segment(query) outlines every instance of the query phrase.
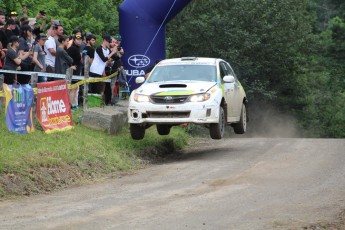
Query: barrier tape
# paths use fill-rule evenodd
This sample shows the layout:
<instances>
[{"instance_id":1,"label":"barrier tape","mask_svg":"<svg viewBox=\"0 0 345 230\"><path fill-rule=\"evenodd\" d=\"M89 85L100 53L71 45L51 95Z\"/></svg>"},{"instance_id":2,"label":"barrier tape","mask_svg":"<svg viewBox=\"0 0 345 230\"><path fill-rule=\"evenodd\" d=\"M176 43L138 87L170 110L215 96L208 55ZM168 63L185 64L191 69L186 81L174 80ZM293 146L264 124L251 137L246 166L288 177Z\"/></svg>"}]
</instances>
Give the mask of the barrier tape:
<instances>
[{"instance_id":1,"label":"barrier tape","mask_svg":"<svg viewBox=\"0 0 345 230\"><path fill-rule=\"evenodd\" d=\"M92 83L103 82L110 79L114 77L118 74L118 71L116 71L116 72L108 76L103 77L99 78L94 78L84 79L73 84L68 84L68 89L73 89L78 87L86 83ZM44 76L51 77L55 76L55 77L56 78L60 78L60 76L60 75L64 77L62 78L65 78L65 75L59 74L53 74L45 73L46 74L40 73L42 74L38 74L38 76ZM6 71L2 70L0 72L11 73L19 73L16 71ZM5 97L5 95L3 91L0 91L0 97ZM34 94L37 95L37 88L33 88ZM74 76L75 78L74 79L80 79L80 76L75 76L75 74L72 78L72 81ZM32 75L28 73L39 73L37 72L26 72L27 75ZM59 77L56 77L58 75L59 75Z\"/></svg>"}]
</instances>

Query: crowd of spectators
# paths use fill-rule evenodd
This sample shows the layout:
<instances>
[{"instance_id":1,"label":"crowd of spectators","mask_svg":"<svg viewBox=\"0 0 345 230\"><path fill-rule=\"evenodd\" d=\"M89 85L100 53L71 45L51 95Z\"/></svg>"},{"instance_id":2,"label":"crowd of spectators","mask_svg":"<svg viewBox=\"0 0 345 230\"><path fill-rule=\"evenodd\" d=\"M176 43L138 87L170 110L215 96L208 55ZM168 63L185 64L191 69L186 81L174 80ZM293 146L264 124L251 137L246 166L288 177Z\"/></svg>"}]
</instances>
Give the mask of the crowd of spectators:
<instances>
[{"instance_id":1,"label":"crowd of spectators","mask_svg":"<svg viewBox=\"0 0 345 230\"><path fill-rule=\"evenodd\" d=\"M115 72L121 65L121 57L124 53L121 43L121 35L103 35L101 44L95 48L96 36L89 32L83 33L82 29L78 28L69 33L63 29L63 23L59 20L50 19L48 23L46 12L41 11L33 18L28 18L26 6L24 5L22 9L23 15L19 20L16 10L6 13L0 9L0 69L6 70L42 72L64 74L68 68L73 68L73 75L83 75L84 69L84 62L86 55L90 57L90 77L100 77L108 75ZM30 80L30 75L5 73L4 83L9 84L19 83L20 84L28 84ZM104 83L99 83L91 86L92 93L107 94L104 99L106 104L110 102L109 97L109 92L110 86ZM38 82L51 81L55 79L44 76L40 76Z\"/></svg>"}]
</instances>

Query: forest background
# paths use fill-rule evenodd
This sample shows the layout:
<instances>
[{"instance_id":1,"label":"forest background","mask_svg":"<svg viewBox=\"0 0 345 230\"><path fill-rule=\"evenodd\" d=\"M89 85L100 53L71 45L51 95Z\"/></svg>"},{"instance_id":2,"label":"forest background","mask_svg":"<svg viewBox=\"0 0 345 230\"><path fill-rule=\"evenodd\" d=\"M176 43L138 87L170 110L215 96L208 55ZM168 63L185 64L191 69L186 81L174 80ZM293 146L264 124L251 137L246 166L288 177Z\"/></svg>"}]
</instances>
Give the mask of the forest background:
<instances>
[{"instance_id":1,"label":"forest background","mask_svg":"<svg viewBox=\"0 0 345 230\"><path fill-rule=\"evenodd\" d=\"M345 2L340 0L238 0L194 0L175 18L167 24L167 50L168 58L184 56L194 56L217 57L227 60L231 64L245 88L250 103L249 110L252 123L259 122L264 115L263 110L273 107L281 114L287 114L294 117L301 136L312 137L345 138ZM62 0L34 0L18 1L0 0L0 8L7 12L15 10L21 15L21 4L26 3L29 17L33 17L41 10L47 11L47 17L61 20L67 35L71 35L72 29L79 28L97 35L118 33L118 8L123 0L82 0L78 1Z\"/></svg>"}]
</instances>

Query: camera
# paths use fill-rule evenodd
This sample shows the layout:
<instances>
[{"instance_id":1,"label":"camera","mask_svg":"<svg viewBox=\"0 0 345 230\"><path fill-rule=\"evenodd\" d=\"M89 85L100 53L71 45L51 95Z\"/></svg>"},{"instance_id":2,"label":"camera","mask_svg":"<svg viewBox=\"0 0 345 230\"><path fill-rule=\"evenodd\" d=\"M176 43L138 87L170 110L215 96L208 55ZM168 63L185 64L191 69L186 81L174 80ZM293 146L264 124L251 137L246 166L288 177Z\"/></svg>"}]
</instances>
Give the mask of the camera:
<instances>
[{"instance_id":1,"label":"camera","mask_svg":"<svg viewBox=\"0 0 345 230\"><path fill-rule=\"evenodd\" d=\"M117 50L120 51L121 51L122 47L117 47Z\"/></svg>"},{"instance_id":2,"label":"camera","mask_svg":"<svg viewBox=\"0 0 345 230\"><path fill-rule=\"evenodd\" d=\"M46 14L46 12L42 10L38 12L43 16L47 15Z\"/></svg>"}]
</instances>

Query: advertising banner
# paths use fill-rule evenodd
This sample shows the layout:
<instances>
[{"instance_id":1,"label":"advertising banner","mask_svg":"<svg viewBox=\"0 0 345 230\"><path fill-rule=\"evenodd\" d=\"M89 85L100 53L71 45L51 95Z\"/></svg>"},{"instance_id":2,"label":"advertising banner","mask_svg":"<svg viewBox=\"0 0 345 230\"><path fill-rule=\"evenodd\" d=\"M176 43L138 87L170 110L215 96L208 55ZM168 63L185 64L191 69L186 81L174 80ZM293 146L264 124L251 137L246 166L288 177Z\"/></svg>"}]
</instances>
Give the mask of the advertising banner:
<instances>
[{"instance_id":1,"label":"advertising banner","mask_svg":"<svg viewBox=\"0 0 345 230\"><path fill-rule=\"evenodd\" d=\"M6 100L6 123L7 127L10 132L15 132L21 134L26 134L34 131L33 121L32 114L32 107L34 96L33 90L30 85L26 84L27 85L10 85L4 84L4 89Z\"/></svg>"},{"instance_id":2,"label":"advertising banner","mask_svg":"<svg viewBox=\"0 0 345 230\"><path fill-rule=\"evenodd\" d=\"M37 107L36 112L37 118L41 125L45 133L52 133L58 131L62 131L69 130L73 128L72 119L69 100L68 95L68 89L67 84L65 80L58 80L60 81L55 81L39 83L37 85Z\"/></svg>"}]
</instances>

